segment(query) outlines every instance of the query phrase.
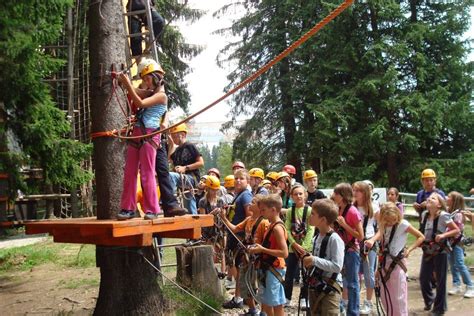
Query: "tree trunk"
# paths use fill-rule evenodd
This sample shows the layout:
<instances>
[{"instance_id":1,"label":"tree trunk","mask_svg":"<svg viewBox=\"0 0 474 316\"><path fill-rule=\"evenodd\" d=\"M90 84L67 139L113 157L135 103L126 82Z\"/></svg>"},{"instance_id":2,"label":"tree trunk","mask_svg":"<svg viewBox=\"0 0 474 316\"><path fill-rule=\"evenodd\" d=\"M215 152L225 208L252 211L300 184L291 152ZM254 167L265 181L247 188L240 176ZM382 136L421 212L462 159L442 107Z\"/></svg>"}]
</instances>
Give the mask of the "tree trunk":
<instances>
[{"instance_id":1,"label":"tree trunk","mask_svg":"<svg viewBox=\"0 0 474 316\"><path fill-rule=\"evenodd\" d=\"M390 153L390 151L387 155L387 166L388 178L389 186L397 187L398 188L400 184L399 174L399 170L397 162L397 155L394 153Z\"/></svg>"},{"instance_id":2,"label":"tree trunk","mask_svg":"<svg viewBox=\"0 0 474 316\"><path fill-rule=\"evenodd\" d=\"M144 314L155 315L160 315L164 313L163 297L156 279L156 272L143 258L139 253L143 253L152 262L151 248L137 248L97 246L96 251L97 264L100 269L101 277L100 290L94 315L140 315ZM110 98L112 91L112 83L111 76L105 73L111 66L125 63L124 44L125 46L122 11L122 0L104 0L91 4L89 11L89 36L91 80L91 104L92 132L107 131L120 128L124 125L125 119L115 98ZM93 140L94 146L94 161L97 196L97 219L107 219L114 218L116 213L120 210L120 201L122 189L125 144L110 137L101 137Z\"/></svg>"}]
</instances>

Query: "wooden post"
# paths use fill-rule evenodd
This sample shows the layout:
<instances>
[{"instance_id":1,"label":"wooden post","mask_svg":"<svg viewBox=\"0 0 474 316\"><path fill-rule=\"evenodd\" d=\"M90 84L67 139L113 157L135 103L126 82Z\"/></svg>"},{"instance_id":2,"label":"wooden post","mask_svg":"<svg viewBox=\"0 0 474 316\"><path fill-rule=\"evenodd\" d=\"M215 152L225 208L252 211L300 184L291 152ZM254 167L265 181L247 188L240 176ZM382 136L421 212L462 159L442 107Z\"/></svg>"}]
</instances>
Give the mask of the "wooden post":
<instances>
[{"instance_id":1,"label":"wooden post","mask_svg":"<svg viewBox=\"0 0 474 316\"><path fill-rule=\"evenodd\" d=\"M191 288L199 292L203 292L214 297L221 298L223 295L222 285L218 277L213 260L214 256L212 245L203 245L199 246L187 247L176 247L177 267L177 281L182 285L186 287Z\"/></svg>"}]
</instances>

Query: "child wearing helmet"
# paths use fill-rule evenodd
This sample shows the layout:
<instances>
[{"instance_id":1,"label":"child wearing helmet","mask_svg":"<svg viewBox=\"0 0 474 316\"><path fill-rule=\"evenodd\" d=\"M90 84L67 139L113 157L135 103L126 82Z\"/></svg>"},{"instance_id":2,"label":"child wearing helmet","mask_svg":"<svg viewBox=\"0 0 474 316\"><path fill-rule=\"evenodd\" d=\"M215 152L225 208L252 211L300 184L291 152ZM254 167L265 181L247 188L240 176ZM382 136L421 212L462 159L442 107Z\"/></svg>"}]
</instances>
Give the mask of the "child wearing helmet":
<instances>
[{"instance_id":1,"label":"child wearing helmet","mask_svg":"<svg viewBox=\"0 0 474 316\"><path fill-rule=\"evenodd\" d=\"M137 174L140 169L141 180L144 195L145 219L152 219L156 218L160 210L156 189L155 168L156 150L160 145L160 134L137 141L130 140L127 151L122 194L121 199L121 210L117 216L118 220L125 220L135 217L136 208ZM138 120L133 129L132 136L138 136L150 133L160 128L160 120L167 110L168 99L165 92L163 76L164 72L160 65L153 60L146 59L141 62L141 71L140 75L146 86L146 89L134 88L128 77L125 73L121 73L118 78L119 82L124 86L134 103L140 109L137 115Z\"/></svg>"},{"instance_id":2,"label":"child wearing helmet","mask_svg":"<svg viewBox=\"0 0 474 316\"><path fill-rule=\"evenodd\" d=\"M276 182L278 187L281 191L280 195L282 199L283 204L282 207L282 214L283 218L289 208L291 208L294 203L291 197L290 190L291 192L291 180L292 180L289 174L285 172L280 172L277 178Z\"/></svg>"},{"instance_id":3,"label":"child wearing helmet","mask_svg":"<svg viewBox=\"0 0 474 316\"><path fill-rule=\"evenodd\" d=\"M253 168L249 170L249 174L250 178L249 183L252 189L252 193L254 196L258 194L264 195L268 195L269 193L267 189L261 185L261 184L264 179L264 172L262 169L258 168Z\"/></svg>"},{"instance_id":4,"label":"child wearing helmet","mask_svg":"<svg viewBox=\"0 0 474 316\"><path fill-rule=\"evenodd\" d=\"M322 191L317 189L318 187L318 177L317 173L313 170L306 170L303 176L303 180L306 186L307 192L307 200L306 202L308 206L312 206L312 203L317 199L322 199L326 197Z\"/></svg>"},{"instance_id":5,"label":"child wearing helmet","mask_svg":"<svg viewBox=\"0 0 474 316\"><path fill-rule=\"evenodd\" d=\"M223 197L223 198L226 203L226 205L231 204L235 196L234 192L235 186L235 179L234 175L229 175L224 178L224 187L226 191L226 192Z\"/></svg>"},{"instance_id":6,"label":"child wearing helmet","mask_svg":"<svg viewBox=\"0 0 474 316\"><path fill-rule=\"evenodd\" d=\"M438 193L446 200L446 194L441 190L436 188L436 182L437 178L436 174L434 170L429 168L423 170L421 174L421 181L423 189L417 192L416 200L413 206L419 215L419 219L421 222L421 214L426 208L426 202L429 196L434 192Z\"/></svg>"}]
</instances>

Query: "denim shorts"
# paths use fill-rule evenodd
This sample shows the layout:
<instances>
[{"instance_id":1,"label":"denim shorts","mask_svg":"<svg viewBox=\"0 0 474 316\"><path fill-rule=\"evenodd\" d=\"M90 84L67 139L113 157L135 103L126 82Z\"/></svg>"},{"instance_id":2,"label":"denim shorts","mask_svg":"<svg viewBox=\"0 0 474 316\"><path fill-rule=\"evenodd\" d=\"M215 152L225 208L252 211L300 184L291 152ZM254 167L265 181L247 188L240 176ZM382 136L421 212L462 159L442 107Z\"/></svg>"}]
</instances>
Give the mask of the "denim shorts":
<instances>
[{"instance_id":1,"label":"denim shorts","mask_svg":"<svg viewBox=\"0 0 474 316\"><path fill-rule=\"evenodd\" d=\"M262 271L264 270L259 270L258 273L265 273L266 283L264 287L263 284L259 284L258 293L259 300L264 304L270 306L275 306L282 305L286 303L286 299L283 284L273 274L270 270ZM279 272L283 278L286 271L283 269L278 269L274 269Z\"/></svg>"}]
</instances>

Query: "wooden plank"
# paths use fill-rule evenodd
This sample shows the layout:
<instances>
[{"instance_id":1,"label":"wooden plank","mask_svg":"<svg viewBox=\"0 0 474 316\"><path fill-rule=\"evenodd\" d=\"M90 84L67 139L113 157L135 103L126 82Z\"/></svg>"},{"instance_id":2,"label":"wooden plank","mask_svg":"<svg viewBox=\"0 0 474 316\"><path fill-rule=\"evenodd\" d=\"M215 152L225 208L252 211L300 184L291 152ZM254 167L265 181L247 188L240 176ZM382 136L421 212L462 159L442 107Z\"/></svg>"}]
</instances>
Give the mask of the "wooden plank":
<instances>
[{"instance_id":1,"label":"wooden plank","mask_svg":"<svg viewBox=\"0 0 474 316\"><path fill-rule=\"evenodd\" d=\"M195 228L180 230L172 231L168 231L162 232L158 234L162 237L171 238L176 238L193 239L197 239L201 238L201 228L199 227L193 227Z\"/></svg>"},{"instance_id":2,"label":"wooden plank","mask_svg":"<svg viewBox=\"0 0 474 316\"><path fill-rule=\"evenodd\" d=\"M101 236L86 236L88 237L71 235L62 234L60 235L55 235L53 240L56 242L68 243L91 244L109 246L137 247L150 246L152 245L152 234L147 234L130 236L115 238L108 238Z\"/></svg>"}]
</instances>

